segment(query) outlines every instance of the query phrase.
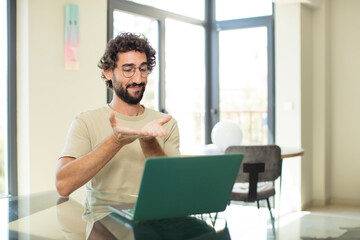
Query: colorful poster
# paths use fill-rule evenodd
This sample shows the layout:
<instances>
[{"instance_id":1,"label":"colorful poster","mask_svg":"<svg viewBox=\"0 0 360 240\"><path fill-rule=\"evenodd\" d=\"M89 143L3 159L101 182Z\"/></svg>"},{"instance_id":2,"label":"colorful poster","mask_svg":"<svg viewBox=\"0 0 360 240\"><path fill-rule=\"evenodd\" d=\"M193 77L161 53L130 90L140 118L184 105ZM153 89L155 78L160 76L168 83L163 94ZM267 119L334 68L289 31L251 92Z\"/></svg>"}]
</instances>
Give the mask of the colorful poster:
<instances>
[{"instance_id":1,"label":"colorful poster","mask_svg":"<svg viewBox=\"0 0 360 240\"><path fill-rule=\"evenodd\" d=\"M68 70L78 70L79 68L78 50L79 46L79 9L78 5L74 4L66 4L65 13L65 53L64 51L65 57L65 69Z\"/></svg>"}]
</instances>

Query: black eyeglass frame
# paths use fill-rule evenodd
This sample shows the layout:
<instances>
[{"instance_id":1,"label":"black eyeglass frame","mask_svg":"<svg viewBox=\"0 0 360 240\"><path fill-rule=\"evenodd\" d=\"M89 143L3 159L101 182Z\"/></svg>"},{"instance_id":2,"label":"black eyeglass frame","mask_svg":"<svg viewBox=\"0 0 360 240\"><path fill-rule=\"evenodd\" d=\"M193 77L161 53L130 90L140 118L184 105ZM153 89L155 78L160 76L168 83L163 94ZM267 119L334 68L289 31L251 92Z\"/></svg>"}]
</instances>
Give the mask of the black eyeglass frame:
<instances>
[{"instance_id":1,"label":"black eyeglass frame","mask_svg":"<svg viewBox=\"0 0 360 240\"><path fill-rule=\"evenodd\" d=\"M144 63L139 66L140 67L136 67L133 65L127 65L119 67L117 67L122 73L125 78L130 78L134 76L137 68L138 70L139 68L140 76L143 77L148 77L148 76L151 72L148 65ZM127 69L128 68L130 69Z\"/></svg>"}]
</instances>

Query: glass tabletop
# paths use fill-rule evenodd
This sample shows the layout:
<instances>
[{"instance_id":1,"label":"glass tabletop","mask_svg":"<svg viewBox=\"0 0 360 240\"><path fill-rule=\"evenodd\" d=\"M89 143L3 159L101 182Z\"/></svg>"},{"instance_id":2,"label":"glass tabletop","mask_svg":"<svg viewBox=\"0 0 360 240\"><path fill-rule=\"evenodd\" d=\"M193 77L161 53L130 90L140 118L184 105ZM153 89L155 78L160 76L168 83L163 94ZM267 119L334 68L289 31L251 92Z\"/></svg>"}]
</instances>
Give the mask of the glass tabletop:
<instances>
[{"instance_id":1,"label":"glass tabletop","mask_svg":"<svg viewBox=\"0 0 360 240\"><path fill-rule=\"evenodd\" d=\"M135 197L125 197L118 194L102 194L101 198L96 194L92 193L86 195L84 204L72 198L62 198L54 191L21 197L9 198L0 198L0 239L20 239L18 238L42 239L141 239L238 239L230 236L226 212L207 214L194 215L180 218L135 222L128 221L108 209L108 204L118 204L133 205Z\"/></svg>"},{"instance_id":2,"label":"glass tabletop","mask_svg":"<svg viewBox=\"0 0 360 240\"><path fill-rule=\"evenodd\" d=\"M192 216L180 218L169 219L148 221L136 222L127 221L120 216L114 213L110 213L109 215L95 222L88 236L88 239L97 239L106 236L106 239L134 239L138 240L145 239L180 239L230 239L229 231L226 224L226 219L218 219L216 215L212 216L207 214L196 216Z\"/></svg>"}]
</instances>

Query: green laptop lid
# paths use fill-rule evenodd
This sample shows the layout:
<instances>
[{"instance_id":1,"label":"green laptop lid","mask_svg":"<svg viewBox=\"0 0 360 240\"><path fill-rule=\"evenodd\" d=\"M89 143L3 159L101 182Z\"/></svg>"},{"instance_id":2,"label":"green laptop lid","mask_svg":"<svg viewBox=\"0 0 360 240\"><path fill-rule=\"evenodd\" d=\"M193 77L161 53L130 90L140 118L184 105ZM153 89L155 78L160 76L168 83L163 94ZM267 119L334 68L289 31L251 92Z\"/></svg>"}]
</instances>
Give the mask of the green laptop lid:
<instances>
[{"instance_id":1,"label":"green laptop lid","mask_svg":"<svg viewBox=\"0 0 360 240\"><path fill-rule=\"evenodd\" d=\"M150 220L166 218L182 217L187 215L205 213L224 211L230 199L231 192L243 158L243 154L227 154L225 155L202 156L192 157L160 157L147 159L145 165L135 209L134 220Z\"/></svg>"}]
</instances>

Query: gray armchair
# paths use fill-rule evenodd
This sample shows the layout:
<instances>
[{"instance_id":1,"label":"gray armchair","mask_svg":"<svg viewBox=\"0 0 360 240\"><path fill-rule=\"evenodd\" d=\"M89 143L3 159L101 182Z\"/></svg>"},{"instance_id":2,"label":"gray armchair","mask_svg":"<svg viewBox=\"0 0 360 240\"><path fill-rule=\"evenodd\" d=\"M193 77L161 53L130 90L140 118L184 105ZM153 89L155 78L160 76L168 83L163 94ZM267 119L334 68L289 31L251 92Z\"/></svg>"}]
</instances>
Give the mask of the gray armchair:
<instances>
[{"instance_id":1,"label":"gray armchair","mask_svg":"<svg viewBox=\"0 0 360 240\"><path fill-rule=\"evenodd\" d=\"M275 188L273 183L277 178L281 177L282 162L280 146L274 145L253 145L251 146L230 146L225 150L225 154L234 153L243 153L244 155L243 161L233 188L232 194L230 200L249 202L256 202L259 209L259 200L266 200L272 223L274 220L271 211L269 200L270 197L275 195Z\"/></svg>"}]
</instances>

